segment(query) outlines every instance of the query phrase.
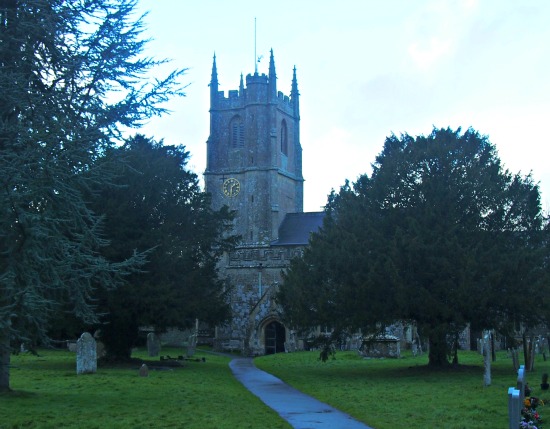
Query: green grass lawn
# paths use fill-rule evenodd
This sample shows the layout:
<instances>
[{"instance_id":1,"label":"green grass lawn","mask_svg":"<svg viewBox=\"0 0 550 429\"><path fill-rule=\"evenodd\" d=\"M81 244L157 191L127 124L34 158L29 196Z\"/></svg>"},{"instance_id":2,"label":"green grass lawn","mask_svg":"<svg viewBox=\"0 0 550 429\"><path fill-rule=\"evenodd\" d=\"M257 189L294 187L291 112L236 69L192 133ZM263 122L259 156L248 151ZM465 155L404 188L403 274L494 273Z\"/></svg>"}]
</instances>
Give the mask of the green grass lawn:
<instances>
[{"instance_id":1,"label":"green grass lawn","mask_svg":"<svg viewBox=\"0 0 550 429\"><path fill-rule=\"evenodd\" d=\"M290 428L288 424L234 379L228 366L229 358L197 351L198 357L205 357L207 362L187 362L183 368L159 370L151 370L148 378L138 377L138 364L127 367L100 367L94 375L76 375L75 355L66 351L40 350L40 357L27 354L12 357L11 384L14 392L0 396L0 429L15 428L228 428ZM299 389L346 412L377 429L392 429L439 428L446 429L507 428L507 389L517 381L511 362L504 352L499 353L492 367L493 382L490 387L483 387L482 356L473 352L460 353L461 369L445 371L427 371L427 356L414 357L406 352L402 359L362 359L354 352L338 352L335 359L322 364L316 351L266 356L255 360L257 366L279 377ZM529 384L534 388L534 395L546 398L539 388L541 373L550 371L550 360L546 362L539 356L535 371L527 375ZM162 353L177 356L181 351L163 349ZM141 351L134 357L148 359ZM548 413L542 408L543 417Z\"/></svg>"},{"instance_id":2,"label":"green grass lawn","mask_svg":"<svg viewBox=\"0 0 550 429\"><path fill-rule=\"evenodd\" d=\"M459 369L432 371L427 369L427 355L416 357L407 352L402 359L362 359L354 352L337 352L336 359L321 363L316 352L286 354L256 358L256 366L277 376L296 388L317 398L347 413L377 429L393 429L397 428L416 429L436 428L440 429L495 429L508 427L507 388L515 385L517 377L513 370L511 360L504 351L498 353L496 362L492 363L492 386L483 387L483 364L481 355L474 352L461 352L458 359L462 365ZM545 362L541 356L535 365L535 371L527 373L527 381L533 389L532 395L550 399L550 393L542 393L539 386L542 372L550 372L550 360ZM540 409L542 416L550 415L550 405Z\"/></svg>"},{"instance_id":3,"label":"green grass lawn","mask_svg":"<svg viewBox=\"0 0 550 429\"><path fill-rule=\"evenodd\" d=\"M234 379L228 366L229 358L198 352L197 357L205 357L206 362L187 362L183 368L150 371L147 378L138 376L139 364L127 367L109 368L99 367L96 374L76 375L75 354L65 351L39 350L40 357L24 354L12 357L11 380L12 393L0 395L0 428L157 428L290 428L288 424ZM182 351L162 349L164 354L178 356ZM134 357L148 359L144 353L137 353ZM265 427L257 422L269 422Z\"/></svg>"}]
</instances>

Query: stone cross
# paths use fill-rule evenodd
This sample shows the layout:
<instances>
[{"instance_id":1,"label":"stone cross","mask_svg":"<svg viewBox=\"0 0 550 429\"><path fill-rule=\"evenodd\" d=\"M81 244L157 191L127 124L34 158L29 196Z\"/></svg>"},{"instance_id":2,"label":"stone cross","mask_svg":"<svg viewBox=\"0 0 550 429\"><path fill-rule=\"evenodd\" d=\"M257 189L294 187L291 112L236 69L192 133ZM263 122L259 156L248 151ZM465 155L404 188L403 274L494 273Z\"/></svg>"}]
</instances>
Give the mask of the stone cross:
<instances>
[{"instance_id":1,"label":"stone cross","mask_svg":"<svg viewBox=\"0 0 550 429\"><path fill-rule=\"evenodd\" d=\"M513 387L508 388L508 403L509 425L509 429L517 429L519 426L521 413L522 403L520 399L520 391Z\"/></svg>"},{"instance_id":2,"label":"stone cross","mask_svg":"<svg viewBox=\"0 0 550 429\"><path fill-rule=\"evenodd\" d=\"M155 357L159 355L160 349L160 341L159 339L154 332L150 332L147 336L147 344L148 356L151 357Z\"/></svg>"},{"instance_id":3,"label":"stone cross","mask_svg":"<svg viewBox=\"0 0 550 429\"><path fill-rule=\"evenodd\" d=\"M76 352L76 366L77 374L95 373L97 370L97 355L96 342L90 333L86 332L85 331L77 341Z\"/></svg>"}]
</instances>

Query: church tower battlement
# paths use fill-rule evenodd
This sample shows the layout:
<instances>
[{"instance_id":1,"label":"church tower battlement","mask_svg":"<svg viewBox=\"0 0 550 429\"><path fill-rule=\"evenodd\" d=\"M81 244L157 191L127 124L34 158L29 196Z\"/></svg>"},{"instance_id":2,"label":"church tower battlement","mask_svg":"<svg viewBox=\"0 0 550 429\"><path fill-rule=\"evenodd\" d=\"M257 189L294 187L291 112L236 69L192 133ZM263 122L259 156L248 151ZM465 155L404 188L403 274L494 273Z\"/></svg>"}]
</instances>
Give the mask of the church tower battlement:
<instances>
[{"instance_id":1,"label":"church tower battlement","mask_svg":"<svg viewBox=\"0 0 550 429\"><path fill-rule=\"evenodd\" d=\"M217 209L225 204L237 212L234 231L241 236L243 244L268 244L278 238L278 228L287 213L299 213L303 211L302 151L300 137L299 95L295 67L289 97L277 90L277 81L273 51L271 49L268 75L255 73L246 76L246 87L241 73L239 90L229 90L226 97L224 91L219 90L216 56L214 55L210 85L210 133L207 143L207 166L204 174L206 191L211 193L213 209Z\"/></svg>"}]
</instances>

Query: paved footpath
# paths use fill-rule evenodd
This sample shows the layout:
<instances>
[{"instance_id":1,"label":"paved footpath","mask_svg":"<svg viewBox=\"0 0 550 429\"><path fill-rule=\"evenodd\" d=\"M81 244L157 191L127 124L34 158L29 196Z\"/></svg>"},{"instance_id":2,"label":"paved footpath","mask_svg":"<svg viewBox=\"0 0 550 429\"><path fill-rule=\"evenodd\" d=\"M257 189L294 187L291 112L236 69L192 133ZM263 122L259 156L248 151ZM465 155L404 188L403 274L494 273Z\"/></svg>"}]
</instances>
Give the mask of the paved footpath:
<instances>
[{"instance_id":1,"label":"paved footpath","mask_svg":"<svg viewBox=\"0 0 550 429\"><path fill-rule=\"evenodd\" d=\"M236 358L231 361L229 365L235 376L244 386L287 421L296 429L373 429L348 415L295 389L272 375L255 367L252 358Z\"/></svg>"}]
</instances>

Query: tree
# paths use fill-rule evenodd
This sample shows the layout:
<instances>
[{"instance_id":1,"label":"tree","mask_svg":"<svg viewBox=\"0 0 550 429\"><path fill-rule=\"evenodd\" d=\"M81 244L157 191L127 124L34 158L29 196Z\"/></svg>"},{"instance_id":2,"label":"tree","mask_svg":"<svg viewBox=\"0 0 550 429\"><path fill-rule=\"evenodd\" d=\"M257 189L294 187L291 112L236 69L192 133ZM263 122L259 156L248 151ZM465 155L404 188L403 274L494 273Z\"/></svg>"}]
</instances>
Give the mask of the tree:
<instances>
[{"instance_id":1,"label":"tree","mask_svg":"<svg viewBox=\"0 0 550 429\"><path fill-rule=\"evenodd\" d=\"M414 323L429 340L429 365L446 366L459 332L469 324L478 329L494 328L509 335L518 323L531 326L541 322L544 312L544 295L549 293L545 271L547 252L544 248L545 221L541 213L538 187L529 176L513 175L503 169L495 148L485 137L472 130L434 129L430 135L413 138L406 134L399 138L393 135L386 139L383 151L375 160L372 176L362 175L353 186L346 184L337 195L333 192L326 207L327 215L323 228L312 239L302 258L294 261L285 277L279 298L289 322L297 326L311 327L320 324L334 327L335 335L360 328L365 333L382 332L386 326L399 321Z\"/></svg>"},{"instance_id":2,"label":"tree","mask_svg":"<svg viewBox=\"0 0 550 429\"><path fill-rule=\"evenodd\" d=\"M232 226L233 215L226 206L213 212L209 195L200 190L197 175L185 169L189 155L183 146L168 146L137 134L118 149L110 149L102 161L118 171L118 176L112 183L103 185L93 198L95 211L104 215L106 232L111 239L110 245L103 249L107 259L122 260L131 256L131 248L147 253L147 262L142 271L131 275L127 284L116 289L102 292L97 308L105 315L99 328L109 359L120 360L129 359L141 326L150 326L161 332L169 327L185 328L191 326L197 318L212 323L224 322L229 315L229 308L225 298L223 281L218 280L216 265L221 254L235 244L236 238L228 234Z\"/></svg>"},{"instance_id":3,"label":"tree","mask_svg":"<svg viewBox=\"0 0 550 429\"><path fill-rule=\"evenodd\" d=\"M153 80L147 75L162 62L143 57L143 17L133 20L136 0L93 0L79 1L57 0L0 0L0 210L0 390L9 390L9 363L11 343L43 339L49 318L62 307L69 306L75 315L89 322L97 320L90 301L98 288L113 288L143 263L143 255L135 255L124 261L110 261L98 253L105 244L100 219L90 210L83 196L92 183L99 183L110 179L95 162L120 136L124 128L138 126L146 119L165 111L161 104L171 96L184 94L178 82L184 70L175 71L163 80Z\"/></svg>"}]
</instances>

